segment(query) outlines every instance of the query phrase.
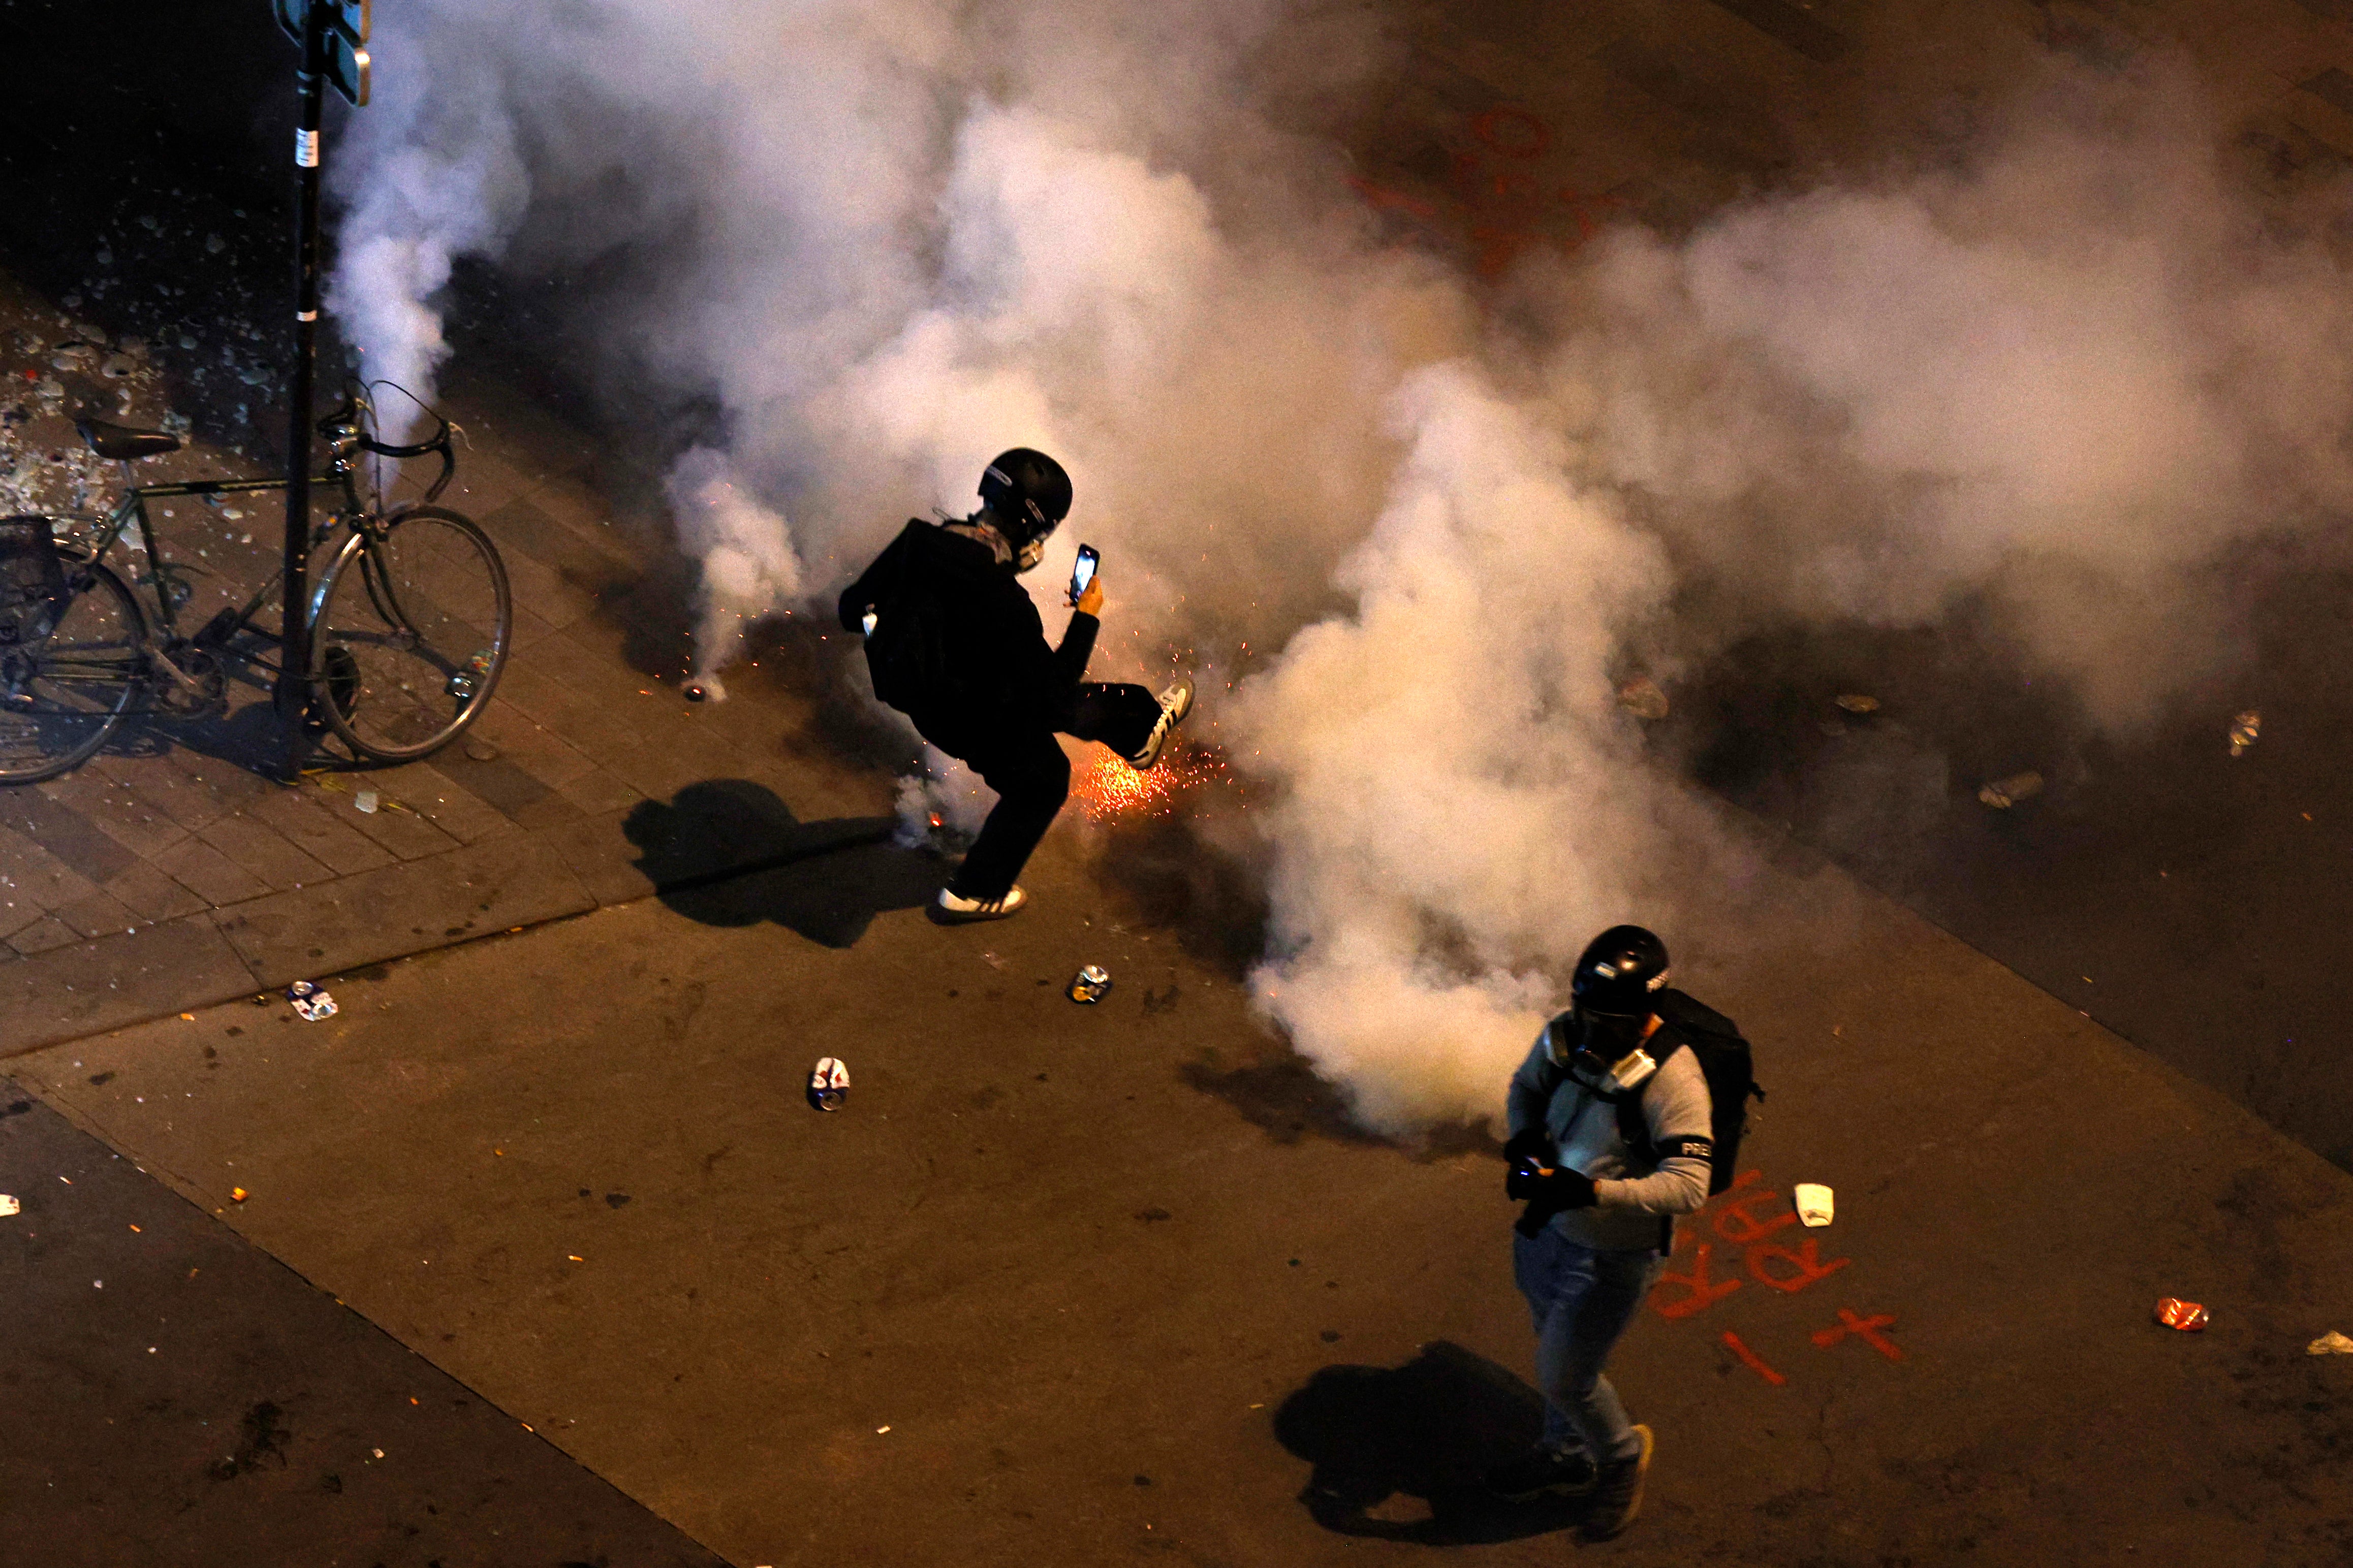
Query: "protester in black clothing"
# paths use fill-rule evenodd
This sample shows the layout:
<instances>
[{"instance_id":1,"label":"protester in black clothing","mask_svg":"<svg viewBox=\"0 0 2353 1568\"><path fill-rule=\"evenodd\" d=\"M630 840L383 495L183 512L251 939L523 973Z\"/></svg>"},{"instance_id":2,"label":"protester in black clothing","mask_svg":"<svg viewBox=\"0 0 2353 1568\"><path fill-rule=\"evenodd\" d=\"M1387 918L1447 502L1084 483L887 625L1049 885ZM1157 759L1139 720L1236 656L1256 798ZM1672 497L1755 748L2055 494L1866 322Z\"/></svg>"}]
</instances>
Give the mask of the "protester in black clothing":
<instances>
[{"instance_id":1,"label":"protester in black clothing","mask_svg":"<svg viewBox=\"0 0 2353 1568\"><path fill-rule=\"evenodd\" d=\"M925 740L975 769L999 797L965 859L934 902L934 918L952 921L1004 918L1027 901L1015 879L1068 796L1071 769L1055 732L1103 742L1141 770L1152 767L1192 704L1192 682L1180 679L1157 698L1141 685L1087 683L1082 679L1100 626L1101 577L1081 593L1059 648L1046 643L1041 617L1016 575L1039 564L1045 541L1069 511L1072 489L1061 466L1042 453L1018 447L998 456L982 476L982 510L962 522L912 521L839 600L843 627L862 633L877 698L906 713Z\"/></svg>"}]
</instances>

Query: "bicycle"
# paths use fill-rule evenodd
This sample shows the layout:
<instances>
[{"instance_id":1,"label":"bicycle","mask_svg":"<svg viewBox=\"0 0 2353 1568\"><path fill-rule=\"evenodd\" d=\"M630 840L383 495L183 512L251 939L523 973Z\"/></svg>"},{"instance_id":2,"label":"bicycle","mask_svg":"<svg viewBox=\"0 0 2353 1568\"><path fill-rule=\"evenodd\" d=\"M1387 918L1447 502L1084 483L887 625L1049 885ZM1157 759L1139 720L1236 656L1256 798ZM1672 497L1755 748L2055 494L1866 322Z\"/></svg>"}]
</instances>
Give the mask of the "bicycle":
<instances>
[{"instance_id":1,"label":"bicycle","mask_svg":"<svg viewBox=\"0 0 2353 1568\"><path fill-rule=\"evenodd\" d=\"M456 426L428 408L435 430L426 441L403 446L376 439L375 407L362 388L318 424L328 443L327 472L313 484L341 489L343 503L312 529L311 555L326 552L309 599L311 637L306 676L313 718L366 763L396 763L428 756L459 736L488 706L512 644L512 604L505 567L493 543L470 518L435 504L456 473ZM280 492L289 483L282 478L131 486L106 513L0 519L0 785L30 784L64 774L94 755L132 713L192 718L225 705L224 658L277 675L283 665L283 635L256 622L282 589L275 573L241 607L225 608L193 636L181 636L176 615L194 595L185 567L163 556L147 508L152 500ZM438 456L441 470L417 500L385 510L380 470L370 498L361 492L359 454L399 460ZM76 426L99 457L130 464L180 449L176 435L82 419ZM154 629L132 588L105 558L135 522L148 569L132 581L153 591Z\"/></svg>"}]
</instances>

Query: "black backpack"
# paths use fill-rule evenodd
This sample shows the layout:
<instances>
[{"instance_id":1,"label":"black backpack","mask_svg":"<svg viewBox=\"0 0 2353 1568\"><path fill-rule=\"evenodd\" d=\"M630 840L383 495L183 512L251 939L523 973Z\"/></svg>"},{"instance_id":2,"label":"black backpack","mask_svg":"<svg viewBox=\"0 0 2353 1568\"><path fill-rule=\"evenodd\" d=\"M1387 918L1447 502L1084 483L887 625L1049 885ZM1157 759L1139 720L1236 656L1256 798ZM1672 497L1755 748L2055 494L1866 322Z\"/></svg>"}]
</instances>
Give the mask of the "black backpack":
<instances>
[{"instance_id":1,"label":"black backpack","mask_svg":"<svg viewBox=\"0 0 2353 1568\"><path fill-rule=\"evenodd\" d=\"M1662 1023L1648 1049L1662 1065L1677 1044L1692 1050L1705 1079L1711 1104L1712 1167L1709 1190L1711 1196L1727 1190L1736 1178L1740 1144L1747 1129L1748 1100L1764 1100L1767 1092L1754 1080L1752 1049L1733 1021L1681 991L1670 988L1660 992L1652 1004ZM1641 1105L1646 1083L1630 1093L1608 1097L1616 1111L1620 1137L1647 1163L1651 1142ZM1564 1013L1550 1026L1566 1032L1570 1026L1569 1016Z\"/></svg>"},{"instance_id":2,"label":"black backpack","mask_svg":"<svg viewBox=\"0 0 2353 1568\"><path fill-rule=\"evenodd\" d=\"M884 598L874 606L875 626L863 639L874 695L883 702L908 714L945 704L956 695L957 683L947 649L942 606L919 574L902 570Z\"/></svg>"}]
</instances>

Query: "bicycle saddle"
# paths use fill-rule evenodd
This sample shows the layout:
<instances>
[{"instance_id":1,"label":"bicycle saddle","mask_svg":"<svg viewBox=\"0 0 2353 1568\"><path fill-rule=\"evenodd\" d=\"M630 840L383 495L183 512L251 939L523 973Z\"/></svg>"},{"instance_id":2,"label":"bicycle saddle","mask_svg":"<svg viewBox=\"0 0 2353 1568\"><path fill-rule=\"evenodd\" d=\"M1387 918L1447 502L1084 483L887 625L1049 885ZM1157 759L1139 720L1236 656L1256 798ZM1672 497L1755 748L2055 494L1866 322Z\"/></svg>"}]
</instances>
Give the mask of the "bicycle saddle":
<instances>
[{"instance_id":1,"label":"bicycle saddle","mask_svg":"<svg viewBox=\"0 0 2353 1568\"><path fill-rule=\"evenodd\" d=\"M180 450L181 439L168 432L125 427L91 418L77 419L76 427L87 444L100 458L127 461Z\"/></svg>"}]
</instances>

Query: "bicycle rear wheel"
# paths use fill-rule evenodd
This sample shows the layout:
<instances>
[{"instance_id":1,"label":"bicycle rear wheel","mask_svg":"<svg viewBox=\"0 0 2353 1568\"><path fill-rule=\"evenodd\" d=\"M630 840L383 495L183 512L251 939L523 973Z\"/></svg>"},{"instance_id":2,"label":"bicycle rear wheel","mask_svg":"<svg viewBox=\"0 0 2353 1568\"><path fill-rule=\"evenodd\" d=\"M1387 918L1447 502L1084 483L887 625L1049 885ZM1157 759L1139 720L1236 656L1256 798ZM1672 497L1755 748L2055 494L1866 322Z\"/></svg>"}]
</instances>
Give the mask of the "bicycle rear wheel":
<instances>
[{"instance_id":1,"label":"bicycle rear wheel","mask_svg":"<svg viewBox=\"0 0 2353 1568\"><path fill-rule=\"evenodd\" d=\"M354 531L329 567L314 596L311 681L319 714L343 741L370 761L396 762L421 758L452 741L486 709L504 666L512 638L512 599L504 567L491 542L474 522L452 510L418 505L388 518L377 529Z\"/></svg>"},{"instance_id":2,"label":"bicycle rear wheel","mask_svg":"<svg viewBox=\"0 0 2353 1568\"><path fill-rule=\"evenodd\" d=\"M32 784L69 772L98 752L121 721L140 690L145 665L144 619L130 589L109 567L93 564L66 568L72 596L48 635L28 643L0 646L0 785Z\"/></svg>"}]
</instances>

